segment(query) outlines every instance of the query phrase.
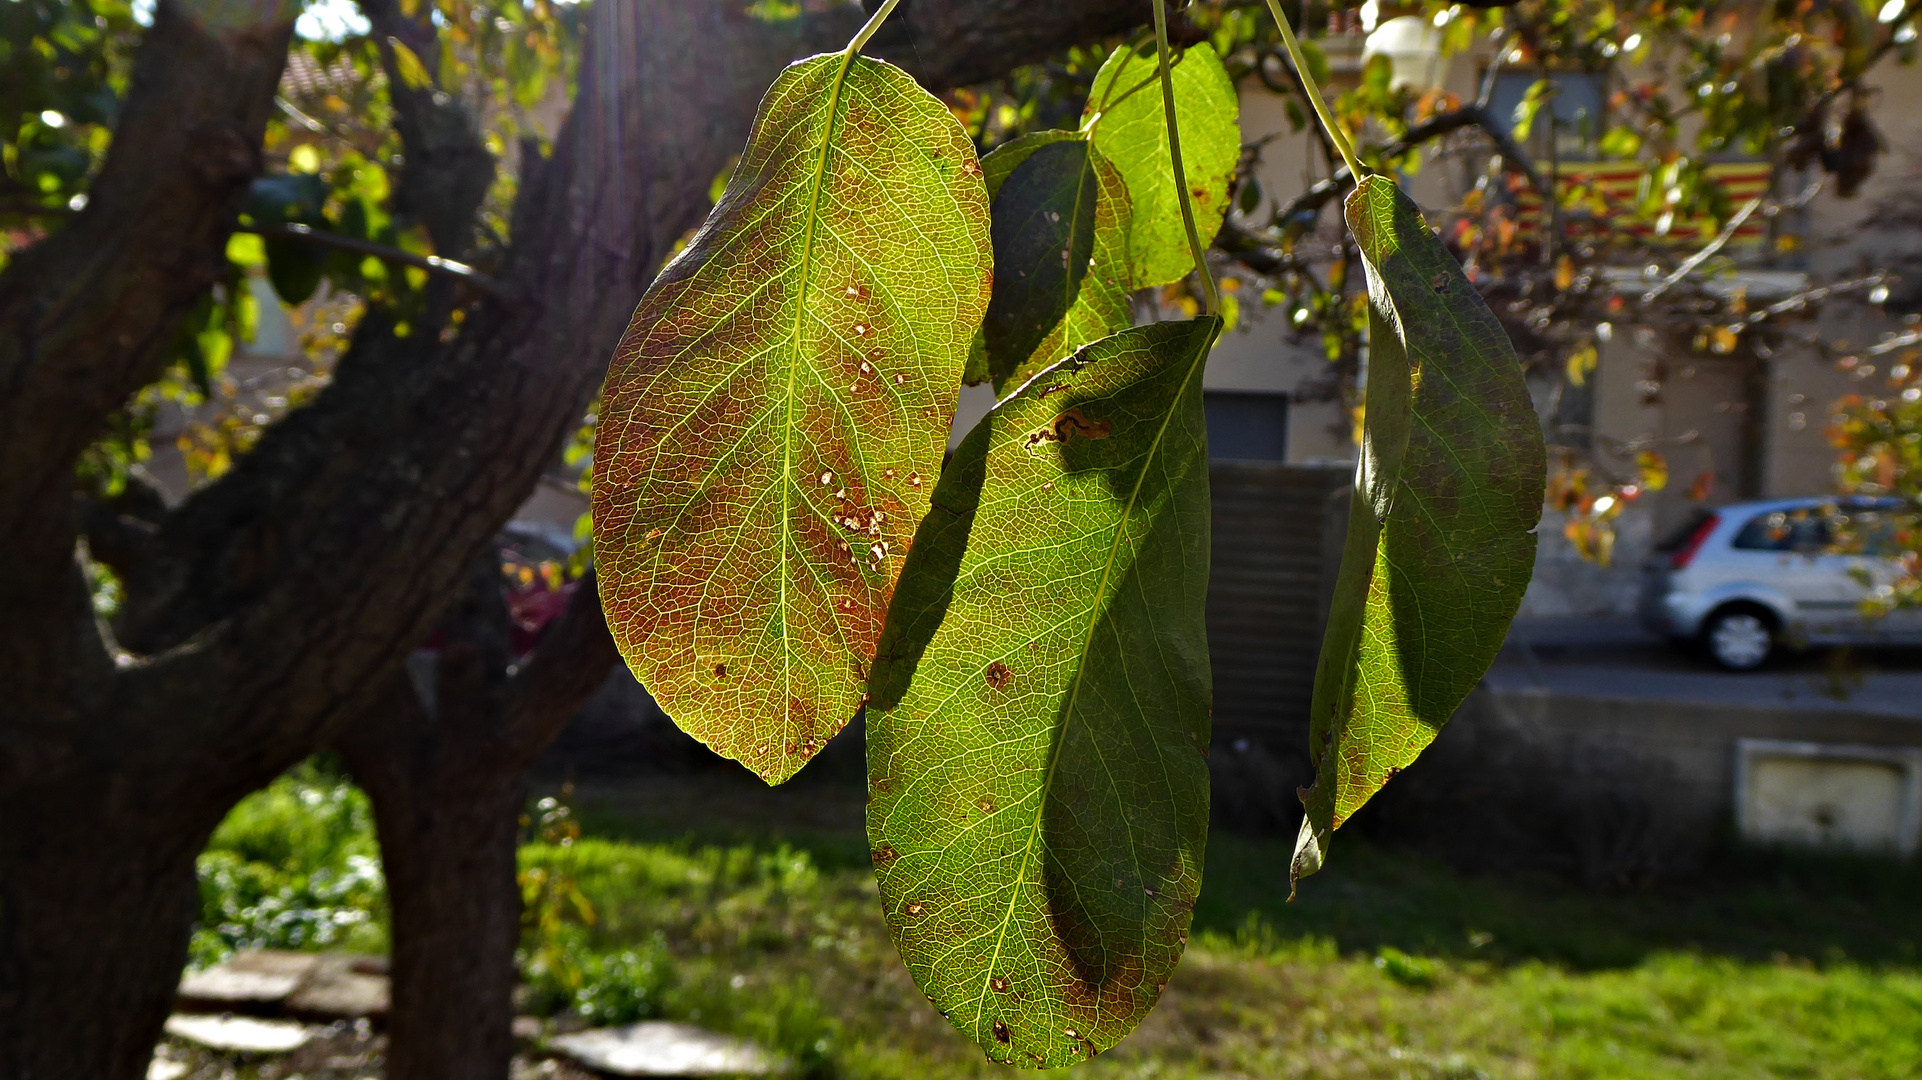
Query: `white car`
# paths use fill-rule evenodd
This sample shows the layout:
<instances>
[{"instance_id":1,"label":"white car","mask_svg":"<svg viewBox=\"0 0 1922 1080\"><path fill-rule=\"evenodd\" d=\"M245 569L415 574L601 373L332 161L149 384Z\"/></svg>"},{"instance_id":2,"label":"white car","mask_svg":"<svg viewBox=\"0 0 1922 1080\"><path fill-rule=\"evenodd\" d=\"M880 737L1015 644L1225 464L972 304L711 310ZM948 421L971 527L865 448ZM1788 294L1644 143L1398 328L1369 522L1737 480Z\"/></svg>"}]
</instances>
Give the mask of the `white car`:
<instances>
[{"instance_id":1,"label":"white car","mask_svg":"<svg viewBox=\"0 0 1922 1080\"><path fill-rule=\"evenodd\" d=\"M1702 514L1670 539L1644 564L1639 612L1643 627L1674 641L1698 643L1709 659L1727 670L1751 670L1762 666L1778 648L1849 644L1922 644L1922 609L1900 608L1878 615L1867 602L1900 575L1889 540L1893 515L1905 509L1900 499L1830 498L1787 499L1735 504ZM1837 535L1843 530L1859 539L1852 551L1838 550Z\"/></svg>"}]
</instances>

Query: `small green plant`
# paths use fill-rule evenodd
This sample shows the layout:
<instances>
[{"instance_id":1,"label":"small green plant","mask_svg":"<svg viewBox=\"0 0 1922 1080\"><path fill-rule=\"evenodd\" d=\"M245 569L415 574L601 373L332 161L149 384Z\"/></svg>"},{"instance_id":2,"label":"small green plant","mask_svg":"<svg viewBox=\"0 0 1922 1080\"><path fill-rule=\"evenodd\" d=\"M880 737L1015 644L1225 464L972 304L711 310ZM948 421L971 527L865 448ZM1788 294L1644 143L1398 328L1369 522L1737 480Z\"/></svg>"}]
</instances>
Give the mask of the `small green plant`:
<instances>
[{"instance_id":1,"label":"small green plant","mask_svg":"<svg viewBox=\"0 0 1922 1080\"><path fill-rule=\"evenodd\" d=\"M568 923L570 913L581 926L592 927L598 922L593 905L579 887L573 873L573 850L581 832L568 801L573 791L571 783L563 786L558 797L544 797L537 801L532 815L522 815L522 828L532 830L535 839L559 852L559 858L523 867L516 876L522 893L524 937L530 942L524 949L523 969L535 986L550 986L570 996L583 990L587 978L574 957L578 929Z\"/></svg>"},{"instance_id":2,"label":"small green plant","mask_svg":"<svg viewBox=\"0 0 1922 1080\"><path fill-rule=\"evenodd\" d=\"M1373 961L1375 967L1397 983L1414 988L1426 988L1434 985L1440 973L1440 966L1435 960L1411 955L1393 947L1383 947Z\"/></svg>"},{"instance_id":3,"label":"small green plant","mask_svg":"<svg viewBox=\"0 0 1922 1080\"><path fill-rule=\"evenodd\" d=\"M384 946L386 909L385 887L367 797L343 777L310 760L240 802L219 827L198 862L200 910L190 947L190 961L197 966L217 963L241 948L319 949L336 946L377 952Z\"/></svg>"}]
</instances>

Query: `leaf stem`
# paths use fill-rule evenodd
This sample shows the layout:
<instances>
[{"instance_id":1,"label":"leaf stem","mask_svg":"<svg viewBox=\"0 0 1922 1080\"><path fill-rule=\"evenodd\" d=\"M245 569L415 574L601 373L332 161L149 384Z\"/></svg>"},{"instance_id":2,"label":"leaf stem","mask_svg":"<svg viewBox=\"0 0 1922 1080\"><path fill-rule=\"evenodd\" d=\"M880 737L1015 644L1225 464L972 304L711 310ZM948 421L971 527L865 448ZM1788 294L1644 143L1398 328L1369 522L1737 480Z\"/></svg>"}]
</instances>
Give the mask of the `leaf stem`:
<instances>
[{"instance_id":1,"label":"leaf stem","mask_svg":"<svg viewBox=\"0 0 1922 1080\"><path fill-rule=\"evenodd\" d=\"M1165 0L1154 0L1153 11L1159 62L1159 73L1172 167L1178 202L1191 254L1203 288L1205 312L1211 316L1221 309L1218 287L1206 261L1205 254L1197 229L1181 153L1170 65L1165 6Z\"/></svg>"},{"instance_id":2,"label":"leaf stem","mask_svg":"<svg viewBox=\"0 0 1922 1080\"><path fill-rule=\"evenodd\" d=\"M1279 5L1278 0L1265 0L1278 27L1284 43L1308 98L1322 125L1339 152L1350 172L1357 182L1365 175L1346 133L1335 120L1321 94L1295 36Z\"/></svg>"},{"instance_id":3,"label":"leaf stem","mask_svg":"<svg viewBox=\"0 0 1922 1080\"><path fill-rule=\"evenodd\" d=\"M849 42L845 51L850 56L859 53L870 39L880 28L902 0L884 0L883 4L866 22Z\"/></svg>"}]
</instances>

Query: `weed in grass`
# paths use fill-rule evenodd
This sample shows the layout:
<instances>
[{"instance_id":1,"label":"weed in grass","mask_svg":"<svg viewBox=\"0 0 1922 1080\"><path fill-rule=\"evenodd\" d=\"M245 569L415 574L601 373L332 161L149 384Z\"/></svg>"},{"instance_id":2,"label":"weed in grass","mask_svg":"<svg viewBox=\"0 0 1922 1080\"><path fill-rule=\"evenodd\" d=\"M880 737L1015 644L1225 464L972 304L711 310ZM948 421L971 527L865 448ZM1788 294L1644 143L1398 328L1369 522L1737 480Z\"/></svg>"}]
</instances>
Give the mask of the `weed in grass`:
<instances>
[{"instance_id":1,"label":"weed in grass","mask_svg":"<svg viewBox=\"0 0 1922 1080\"><path fill-rule=\"evenodd\" d=\"M241 801L220 825L197 864L200 896L199 913L190 946L190 962L197 967L216 963L243 948L344 949L377 953L385 949L386 896L367 798L349 782L308 762Z\"/></svg>"}]
</instances>

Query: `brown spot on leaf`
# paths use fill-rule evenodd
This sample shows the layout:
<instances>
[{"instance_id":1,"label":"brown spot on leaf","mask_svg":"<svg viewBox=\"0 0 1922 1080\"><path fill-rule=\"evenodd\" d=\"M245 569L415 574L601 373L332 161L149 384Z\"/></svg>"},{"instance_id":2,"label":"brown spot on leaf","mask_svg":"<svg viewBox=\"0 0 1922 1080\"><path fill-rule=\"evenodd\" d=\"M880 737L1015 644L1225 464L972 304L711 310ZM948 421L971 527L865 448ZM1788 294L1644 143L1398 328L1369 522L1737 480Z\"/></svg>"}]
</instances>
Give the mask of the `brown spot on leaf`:
<instances>
[{"instance_id":1,"label":"brown spot on leaf","mask_svg":"<svg viewBox=\"0 0 1922 1080\"><path fill-rule=\"evenodd\" d=\"M962 164L962 170L968 175L972 177L978 177L982 175L982 170L978 162L970 158Z\"/></svg>"},{"instance_id":2,"label":"brown spot on leaf","mask_svg":"<svg viewBox=\"0 0 1922 1080\"><path fill-rule=\"evenodd\" d=\"M1005 993L1009 991L1011 984L1006 977L996 976L990 979L990 986L992 990L998 993Z\"/></svg>"},{"instance_id":3,"label":"brown spot on leaf","mask_svg":"<svg viewBox=\"0 0 1922 1080\"><path fill-rule=\"evenodd\" d=\"M1008 1044L1011 1038L1009 1029L1005 1023L999 1020L993 1021L992 1031L995 1038L1000 1042L1004 1044Z\"/></svg>"},{"instance_id":4,"label":"brown spot on leaf","mask_svg":"<svg viewBox=\"0 0 1922 1080\"><path fill-rule=\"evenodd\" d=\"M871 855L874 866L884 869L892 865L898 858L898 852L889 844L882 844L872 850Z\"/></svg>"},{"instance_id":5,"label":"brown spot on leaf","mask_svg":"<svg viewBox=\"0 0 1922 1080\"><path fill-rule=\"evenodd\" d=\"M978 809L985 814L993 812L996 805L991 796L983 795L975 804Z\"/></svg>"},{"instance_id":6,"label":"brown spot on leaf","mask_svg":"<svg viewBox=\"0 0 1922 1080\"><path fill-rule=\"evenodd\" d=\"M985 676L988 685L995 690L1004 689L1011 681L1013 672L1003 663L997 660L986 669Z\"/></svg>"},{"instance_id":7,"label":"brown spot on leaf","mask_svg":"<svg viewBox=\"0 0 1922 1080\"><path fill-rule=\"evenodd\" d=\"M907 914L911 916L918 916L922 914L925 909L925 905L919 901L908 902L905 908Z\"/></svg>"},{"instance_id":8,"label":"brown spot on leaf","mask_svg":"<svg viewBox=\"0 0 1922 1080\"><path fill-rule=\"evenodd\" d=\"M713 674L718 678L722 678L726 677L728 673L728 669L726 663L717 663L713 665Z\"/></svg>"},{"instance_id":9,"label":"brown spot on leaf","mask_svg":"<svg viewBox=\"0 0 1922 1080\"><path fill-rule=\"evenodd\" d=\"M1105 420L1089 420L1076 406L1060 416L1051 424L1029 435L1026 444L1031 449L1045 442L1067 443L1070 438L1077 435L1090 440L1107 439L1113 432L1112 424Z\"/></svg>"}]
</instances>

